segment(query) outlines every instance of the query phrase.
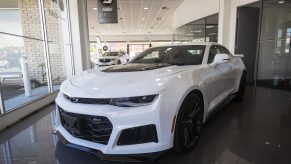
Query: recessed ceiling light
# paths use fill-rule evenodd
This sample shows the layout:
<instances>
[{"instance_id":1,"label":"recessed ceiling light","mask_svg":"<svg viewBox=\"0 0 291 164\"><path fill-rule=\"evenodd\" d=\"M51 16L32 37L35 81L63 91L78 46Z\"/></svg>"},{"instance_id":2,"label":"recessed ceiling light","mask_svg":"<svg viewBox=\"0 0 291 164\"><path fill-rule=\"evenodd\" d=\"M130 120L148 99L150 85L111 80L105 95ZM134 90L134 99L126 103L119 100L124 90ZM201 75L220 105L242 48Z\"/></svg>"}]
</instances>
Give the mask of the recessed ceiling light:
<instances>
[{"instance_id":1,"label":"recessed ceiling light","mask_svg":"<svg viewBox=\"0 0 291 164\"><path fill-rule=\"evenodd\" d=\"M140 25L141 28L143 25Z\"/></svg>"},{"instance_id":2,"label":"recessed ceiling light","mask_svg":"<svg viewBox=\"0 0 291 164\"><path fill-rule=\"evenodd\" d=\"M144 16L142 19L143 20L145 20Z\"/></svg>"},{"instance_id":3,"label":"recessed ceiling light","mask_svg":"<svg viewBox=\"0 0 291 164\"><path fill-rule=\"evenodd\" d=\"M93 8L93 10L97 10L97 8Z\"/></svg>"},{"instance_id":4,"label":"recessed ceiling light","mask_svg":"<svg viewBox=\"0 0 291 164\"><path fill-rule=\"evenodd\" d=\"M148 7L144 7L144 10L148 10L149 8Z\"/></svg>"},{"instance_id":5,"label":"recessed ceiling light","mask_svg":"<svg viewBox=\"0 0 291 164\"><path fill-rule=\"evenodd\" d=\"M285 3L285 1L280 1L277 3L281 4Z\"/></svg>"}]
</instances>

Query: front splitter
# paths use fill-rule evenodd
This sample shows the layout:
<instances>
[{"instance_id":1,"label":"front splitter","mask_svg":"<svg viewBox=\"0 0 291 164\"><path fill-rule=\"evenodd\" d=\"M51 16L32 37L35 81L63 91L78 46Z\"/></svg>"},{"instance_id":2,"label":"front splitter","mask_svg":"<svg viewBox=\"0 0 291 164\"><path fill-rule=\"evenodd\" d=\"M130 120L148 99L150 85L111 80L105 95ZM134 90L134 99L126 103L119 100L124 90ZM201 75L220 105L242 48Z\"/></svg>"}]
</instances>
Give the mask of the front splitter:
<instances>
[{"instance_id":1,"label":"front splitter","mask_svg":"<svg viewBox=\"0 0 291 164\"><path fill-rule=\"evenodd\" d=\"M91 153L95 154L96 156L102 160L110 161L129 162L151 162L155 161L164 155L167 150L158 152L151 153L137 154L121 154L123 155L117 154L105 154L99 150L94 149L78 145L71 143L58 131L53 131L53 134L57 135L60 141L65 145L69 147L77 149Z\"/></svg>"}]
</instances>

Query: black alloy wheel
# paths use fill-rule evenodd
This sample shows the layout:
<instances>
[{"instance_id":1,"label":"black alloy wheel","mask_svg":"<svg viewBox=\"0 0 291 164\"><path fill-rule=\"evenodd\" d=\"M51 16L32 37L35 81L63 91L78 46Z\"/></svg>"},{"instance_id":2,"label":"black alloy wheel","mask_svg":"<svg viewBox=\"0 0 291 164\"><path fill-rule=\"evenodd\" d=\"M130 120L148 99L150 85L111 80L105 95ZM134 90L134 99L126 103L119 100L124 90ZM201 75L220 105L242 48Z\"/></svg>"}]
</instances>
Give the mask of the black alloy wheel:
<instances>
[{"instance_id":1,"label":"black alloy wheel","mask_svg":"<svg viewBox=\"0 0 291 164\"><path fill-rule=\"evenodd\" d=\"M186 153L190 151L194 148L198 141L203 127L203 118L204 112L203 105L203 101L199 95L195 93L191 93L191 94L187 96L182 105L177 118L176 127L174 137L174 150L180 153Z\"/></svg>"}]
</instances>

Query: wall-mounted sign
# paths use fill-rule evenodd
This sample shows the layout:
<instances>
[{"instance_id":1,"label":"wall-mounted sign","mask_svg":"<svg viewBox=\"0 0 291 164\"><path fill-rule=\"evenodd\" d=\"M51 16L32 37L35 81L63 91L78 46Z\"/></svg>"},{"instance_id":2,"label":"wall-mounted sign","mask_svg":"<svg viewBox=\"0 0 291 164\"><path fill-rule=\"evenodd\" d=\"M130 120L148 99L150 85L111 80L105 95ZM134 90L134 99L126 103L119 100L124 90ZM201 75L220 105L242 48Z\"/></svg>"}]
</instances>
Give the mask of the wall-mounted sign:
<instances>
[{"instance_id":1,"label":"wall-mounted sign","mask_svg":"<svg viewBox=\"0 0 291 164\"><path fill-rule=\"evenodd\" d=\"M100 24L111 23L118 23L117 5L117 0L98 0L98 14L99 22Z\"/></svg>"}]
</instances>

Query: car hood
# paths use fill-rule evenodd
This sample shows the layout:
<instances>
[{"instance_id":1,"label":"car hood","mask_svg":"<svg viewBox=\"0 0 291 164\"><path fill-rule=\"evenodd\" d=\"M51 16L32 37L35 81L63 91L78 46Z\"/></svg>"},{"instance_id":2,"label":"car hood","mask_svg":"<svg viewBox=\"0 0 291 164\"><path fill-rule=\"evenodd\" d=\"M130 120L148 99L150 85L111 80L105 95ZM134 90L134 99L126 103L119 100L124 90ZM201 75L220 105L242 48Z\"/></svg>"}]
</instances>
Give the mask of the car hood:
<instances>
[{"instance_id":1,"label":"car hood","mask_svg":"<svg viewBox=\"0 0 291 164\"><path fill-rule=\"evenodd\" d=\"M128 65L108 67L101 69L95 68L97 69L88 70L74 76L70 79L64 82L61 86L61 92L62 92L72 97L97 98L111 98L122 97L139 96L146 95L157 94L166 87L167 80L168 82L171 76L190 69L197 69L201 66L178 66L172 65L157 66L153 65L150 69L148 65L140 65L139 69L137 64L126 64Z\"/></svg>"}]
</instances>

